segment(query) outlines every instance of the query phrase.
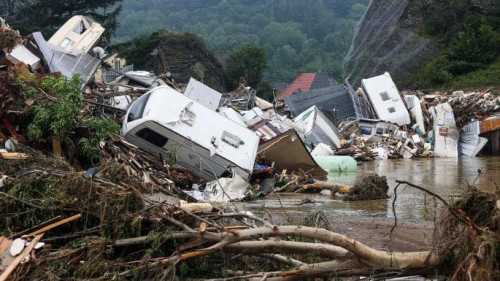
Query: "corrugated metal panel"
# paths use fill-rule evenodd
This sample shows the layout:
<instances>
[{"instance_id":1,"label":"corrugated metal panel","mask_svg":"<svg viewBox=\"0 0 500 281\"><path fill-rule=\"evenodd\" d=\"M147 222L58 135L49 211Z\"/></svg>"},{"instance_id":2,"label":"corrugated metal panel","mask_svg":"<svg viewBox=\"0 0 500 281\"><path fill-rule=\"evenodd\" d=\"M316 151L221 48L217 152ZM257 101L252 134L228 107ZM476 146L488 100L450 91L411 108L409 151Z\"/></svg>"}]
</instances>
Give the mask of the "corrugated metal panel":
<instances>
[{"instance_id":1,"label":"corrugated metal panel","mask_svg":"<svg viewBox=\"0 0 500 281\"><path fill-rule=\"evenodd\" d=\"M124 73L135 70L133 68L133 63L132 65L128 65L123 67L124 68L119 69L119 72L112 70L106 72L102 74L102 81L105 83L109 83L114 81L123 74L120 73Z\"/></svg>"},{"instance_id":2,"label":"corrugated metal panel","mask_svg":"<svg viewBox=\"0 0 500 281\"><path fill-rule=\"evenodd\" d=\"M356 118L370 118L370 116L367 109L367 105L365 104L365 100L361 98L353 88L351 84L346 80L346 82L345 80L347 92L348 91L354 106L354 109L356 114Z\"/></svg>"},{"instance_id":3,"label":"corrugated metal panel","mask_svg":"<svg viewBox=\"0 0 500 281\"><path fill-rule=\"evenodd\" d=\"M284 101L290 110L293 116L297 116L312 106L316 105L317 106L324 110L332 111L336 110L338 111L336 123L339 123L349 117L357 117L354 105L349 94L345 88L341 85L337 85L326 88L313 90L299 94L295 94L285 98Z\"/></svg>"},{"instance_id":4,"label":"corrugated metal panel","mask_svg":"<svg viewBox=\"0 0 500 281\"><path fill-rule=\"evenodd\" d=\"M59 48L48 43L40 32L36 32L32 34L40 52L43 54L45 61L51 72L58 72L70 79L75 74L79 74L84 85L88 83L92 79L95 72L100 64L100 60L86 53L83 53L75 56L64 52Z\"/></svg>"}]
</instances>

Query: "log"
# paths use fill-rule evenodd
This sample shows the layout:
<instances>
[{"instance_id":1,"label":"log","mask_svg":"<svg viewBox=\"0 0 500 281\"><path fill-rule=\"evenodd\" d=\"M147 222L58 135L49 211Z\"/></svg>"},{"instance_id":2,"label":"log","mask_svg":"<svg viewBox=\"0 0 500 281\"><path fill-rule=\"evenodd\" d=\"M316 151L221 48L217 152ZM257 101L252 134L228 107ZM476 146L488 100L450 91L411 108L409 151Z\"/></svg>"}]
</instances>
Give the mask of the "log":
<instances>
[{"instance_id":1,"label":"log","mask_svg":"<svg viewBox=\"0 0 500 281\"><path fill-rule=\"evenodd\" d=\"M319 181L312 184L306 184L304 185L299 189L294 192L299 193L300 193L313 190L318 191L324 190L324 189L332 191L332 193L338 192L344 194L348 194L350 191L350 186L340 184L336 183L322 182Z\"/></svg>"},{"instance_id":2,"label":"log","mask_svg":"<svg viewBox=\"0 0 500 281\"><path fill-rule=\"evenodd\" d=\"M59 137L53 137L52 140L52 147L54 156L59 157L63 156L62 155L62 151L60 139Z\"/></svg>"},{"instance_id":3,"label":"log","mask_svg":"<svg viewBox=\"0 0 500 281\"><path fill-rule=\"evenodd\" d=\"M296 226L284 225L286 226L260 227L238 231L222 233L222 239L217 243L209 247L192 252L182 254L179 260L184 260L190 258L210 254L223 249L229 245L242 241L268 237L283 237L288 236L303 237L318 240L322 242L332 244L343 248L355 254L360 261L373 268L392 269L421 269L438 266L438 258L436 253L430 251L412 252L396 252L376 250L360 242L341 234L322 229L303 226Z\"/></svg>"},{"instance_id":4,"label":"log","mask_svg":"<svg viewBox=\"0 0 500 281\"><path fill-rule=\"evenodd\" d=\"M21 160L28 159L29 157L29 155L25 153L9 152L1 152L0 154L2 158L9 160Z\"/></svg>"},{"instance_id":5,"label":"log","mask_svg":"<svg viewBox=\"0 0 500 281\"><path fill-rule=\"evenodd\" d=\"M189 213L198 213L207 214L211 212L213 208L213 206L209 203L188 203L185 201L181 200L180 204L180 208L185 211Z\"/></svg>"}]
</instances>

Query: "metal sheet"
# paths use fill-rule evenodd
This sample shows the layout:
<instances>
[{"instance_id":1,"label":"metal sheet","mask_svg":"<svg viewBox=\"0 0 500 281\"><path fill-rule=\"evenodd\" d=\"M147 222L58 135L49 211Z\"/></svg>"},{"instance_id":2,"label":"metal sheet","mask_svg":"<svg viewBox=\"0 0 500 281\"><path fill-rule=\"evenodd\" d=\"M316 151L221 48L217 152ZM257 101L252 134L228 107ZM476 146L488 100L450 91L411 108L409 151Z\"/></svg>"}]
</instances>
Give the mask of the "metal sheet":
<instances>
[{"instance_id":1,"label":"metal sheet","mask_svg":"<svg viewBox=\"0 0 500 281\"><path fill-rule=\"evenodd\" d=\"M215 111L219 106L222 94L211 88L191 77L187 86L184 92L185 95L210 109Z\"/></svg>"},{"instance_id":2,"label":"metal sheet","mask_svg":"<svg viewBox=\"0 0 500 281\"><path fill-rule=\"evenodd\" d=\"M264 157L268 163L274 162L275 166L279 171L285 169L289 172L301 169L304 171L309 171L313 176L325 179L328 173L321 168L315 161L308 151L304 144L298 135L294 130L290 130L266 142L259 147L258 152L258 157Z\"/></svg>"},{"instance_id":3,"label":"metal sheet","mask_svg":"<svg viewBox=\"0 0 500 281\"><path fill-rule=\"evenodd\" d=\"M45 62L51 72L58 72L70 79L75 74L79 74L84 86L88 83L93 77L101 61L98 59L86 53L83 53L75 56L64 52L62 49L52 45L46 41L40 32L36 32L32 34L38 48L38 49L42 54Z\"/></svg>"}]
</instances>

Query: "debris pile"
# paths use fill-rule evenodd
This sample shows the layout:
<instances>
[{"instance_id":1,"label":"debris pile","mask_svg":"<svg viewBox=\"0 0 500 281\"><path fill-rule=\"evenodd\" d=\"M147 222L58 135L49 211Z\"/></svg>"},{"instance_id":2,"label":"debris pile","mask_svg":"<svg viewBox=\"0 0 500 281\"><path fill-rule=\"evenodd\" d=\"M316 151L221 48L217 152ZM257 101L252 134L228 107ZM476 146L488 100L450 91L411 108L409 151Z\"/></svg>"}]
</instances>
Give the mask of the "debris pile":
<instances>
[{"instance_id":1,"label":"debris pile","mask_svg":"<svg viewBox=\"0 0 500 281\"><path fill-rule=\"evenodd\" d=\"M450 208L446 209L439 219L436 237L437 250L442 258L443 273L453 277L456 280L498 280L500 276L498 257L500 256L500 248L498 244L500 240L500 201L498 192L497 190L496 195L480 190L473 186L469 186L464 192L461 198L454 203ZM457 210L464 218L457 215Z\"/></svg>"},{"instance_id":2,"label":"debris pile","mask_svg":"<svg viewBox=\"0 0 500 281\"><path fill-rule=\"evenodd\" d=\"M6 26L5 27L1 26L0 29L0 46L4 49L9 53L18 45L22 43L23 41L22 37L16 31L11 29L10 27Z\"/></svg>"},{"instance_id":3,"label":"debris pile","mask_svg":"<svg viewBox=\"0 0 500 281\"><path fill-rule=\"evenodd\" d=\"M389 187L385 176L380 176L376 174L368 175L356 181L355 185L351 189L349 193L342 199L348 201L364 200L385 199L389 198L388 193Z\"/></svg>"},{"instance_id":4,"label":"debris pile","mask_svg":"<svg viewBox=\"0 0 500 281\"><path fill-rule=\"evenodd\" d=\"M388 186L385 177L369 175L351 187L326 181L328 174L357 171L357 162L378 159L468 155L475 156L486 143L481 134L500 130L499 98L487 93L454 93L447 95L406 92L400 95L388 74L364 80L359 94L369 106L362 111L346 106L352 112L371 112L372 116L338 122L338 109L328 110L315 103L292 118L256 96L255 90L242 84L232 93L222 94L191 77L187 86L169 79L176 76L184 83L195 64L180 72L183 61L166 67L161 48L152 53L151 63L162 70L156 73L134 70L129 65L104 72L100 83L95 80L95 72L106 55L103 48L97 46L104 30L98 23L80 15L71 19L47 41L39 31L23 38L7 26L1 27L0 78L0 137L3 147L0 151L0 251L1 281L8 277L51 280L76 278L143 279L174 276L176 265L186 271L200 270L199 275L205 277L211 268L193 269L183 261L201 254L190 249L223 239L221 233L256 227L247 219L269 226L267 222L245 212L225 212L228 202L254 199L275 192L319 192L323 190L345 194L344 200L364 200L387 197ZM228 261L224 254L218 254L209 267L222 266ZM338 97L345 101L346 93L342 92L328 99L332 105ZM162 42L164 48L175 42ZM34 259L36 266L31 268L30 259Z\"/></svg>"},{"instance_id":5,"label":"debris pile","mask_svg":"<svg viewBox=\"0 0 500 281\"><path fill-rule=\"evenodd\" d=\"M368 106L372 119L362 118L342 122L338 127L342 138L342 147L338 150L337 154L351 155L358 160L363 161L378 159L425 157L445 157L476 156L486 144L487 139L479 135L496 129L495 124L484 130L479 129L482 123L492 119L498 119L500 115L500 98L488 92L472 92L465 94L462 90L451 93L436 93L432 94L415 91L398 92L389 74L383 75L363 80L362 86L356 94L360 95ZM498 137L495 137L491 142L498 142ZM499 150L491 152L498 155Z\"/></svg>"}]
</instances>

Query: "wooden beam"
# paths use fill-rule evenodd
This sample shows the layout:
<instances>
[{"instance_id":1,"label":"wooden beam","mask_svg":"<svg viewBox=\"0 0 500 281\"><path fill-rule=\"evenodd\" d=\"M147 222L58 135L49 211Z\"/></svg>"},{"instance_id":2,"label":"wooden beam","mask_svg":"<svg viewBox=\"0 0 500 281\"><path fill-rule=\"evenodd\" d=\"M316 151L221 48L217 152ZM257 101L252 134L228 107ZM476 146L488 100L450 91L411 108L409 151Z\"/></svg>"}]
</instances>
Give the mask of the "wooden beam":
<instances>
[{"instance_id":1,"label":"wooden beam","mask_svg":"<svg viewBox=\"0 0 500 281\"><path fill-rule=\"evenodd\" d=\"M6 269L0 276L0 281L6 281L9 276L15 269L20 262L24 260L24 259L32 250L35 246L40 240L43 237L44 233L43 233L36 235L34 239L30 242L29 246L24 249L21 253L21 254L17 256L14 260Z\"/></svg>"}]
</instances>

